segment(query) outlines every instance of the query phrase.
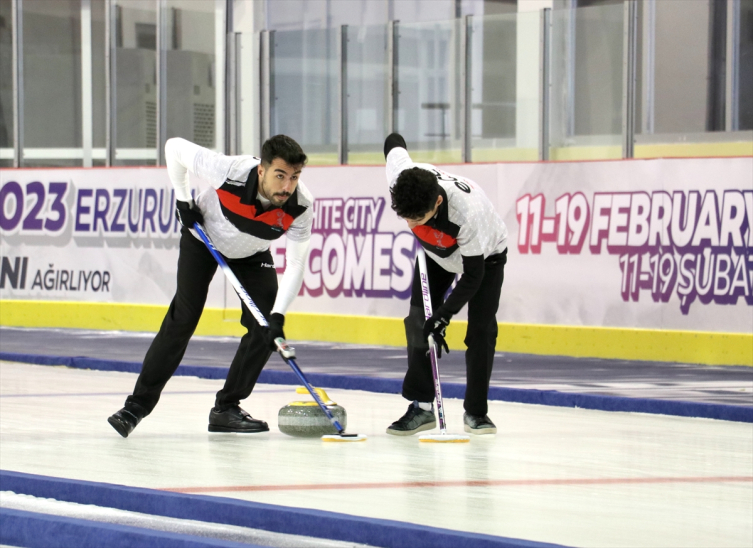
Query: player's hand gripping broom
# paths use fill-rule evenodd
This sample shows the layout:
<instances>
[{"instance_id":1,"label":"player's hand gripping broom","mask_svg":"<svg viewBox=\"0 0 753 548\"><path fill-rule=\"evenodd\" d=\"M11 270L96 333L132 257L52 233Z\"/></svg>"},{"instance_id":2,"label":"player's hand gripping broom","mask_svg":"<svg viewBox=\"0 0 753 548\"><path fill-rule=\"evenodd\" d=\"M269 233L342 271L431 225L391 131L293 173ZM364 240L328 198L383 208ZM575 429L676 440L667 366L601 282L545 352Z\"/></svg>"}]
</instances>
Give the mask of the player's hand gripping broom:
<instances>
[{"instance_id":1,"label":"player's hand gripping broom","mask_svg":"<svg viewBox=\"0 0 753 548\"><path fill-rule=\"evenodd\" d=\"M448 434L446 430L446 426L444 414L444 408L441 391L441 387L437 355L437 347L432 335L430 334L428 338L431 364L435 390L438 419L439 417L440 434L426 434L419 436L419 442L460 443L470 442L470 436L464 435ZM423 248L419 246L417 256L426 320L430 319L433 313L431 301L425 255Z\"/></svg>"},{"instance_id":2,"label":"player's hand gripping broom","mask_svg":"<svg viewBox=\"0 0 753 548\"><path fill-rule=\"evenodd\" d=\"M274 339L278 352L285 362L290 366L338 432L338 434L321 436L323 441L362 441L368 438L364 435L345 433L342 427L307 380L295 360L295 349L287 345L285 340L281 338ZM200 223L194 223L194 228L218 264L238 295L259 324L263 327L268 327L267 320L255 304L220 253L216 249Z\"/></svg>"}]
</instances>

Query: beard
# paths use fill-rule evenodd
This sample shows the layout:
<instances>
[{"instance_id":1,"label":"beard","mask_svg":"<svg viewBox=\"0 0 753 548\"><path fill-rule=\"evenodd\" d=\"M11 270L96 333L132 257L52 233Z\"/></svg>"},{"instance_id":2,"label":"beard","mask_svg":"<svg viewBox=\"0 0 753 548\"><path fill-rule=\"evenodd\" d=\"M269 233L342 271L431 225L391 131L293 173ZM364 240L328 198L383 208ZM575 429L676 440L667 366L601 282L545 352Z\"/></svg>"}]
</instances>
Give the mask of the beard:
<instances>
[{"instance_id":1,"label":"beard","mask_svg":"<svg viewBox=\"0 0 753 548\"><path fill-rule=\"evenodd\" d=\"M267 189L272 185L267 183L264 177L260 182L260 188L261 194L269 200L274 206L279 207L283 205L290 197L292 194L288 192L282 191L270 195Z\"/></svg>"},{"instance_id":2,"label":"beard","mask_svg":"<svg viewBox=\"0 0 753 548\"><path fill-rule=\"evenodd\" d=\"M283 193L278 193L273 195L270 200L274 205L279 206L283 205L286 201L290 198L291 194L286 192L281 192Z\"/></svg>"}]
</instances>

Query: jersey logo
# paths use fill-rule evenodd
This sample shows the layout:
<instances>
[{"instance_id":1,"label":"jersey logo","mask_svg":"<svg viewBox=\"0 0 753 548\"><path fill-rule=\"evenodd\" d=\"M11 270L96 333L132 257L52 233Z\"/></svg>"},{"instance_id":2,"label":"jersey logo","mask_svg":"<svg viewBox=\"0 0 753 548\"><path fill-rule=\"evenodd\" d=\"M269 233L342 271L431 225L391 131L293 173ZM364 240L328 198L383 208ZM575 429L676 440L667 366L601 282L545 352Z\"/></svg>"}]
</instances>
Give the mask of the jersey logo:
<instances>
[{"instance_id":1,"label":"jersey logo","mask_svg":"<svg viewBox=\"0 0 753 548\"><path fill-rule=\"evenodd\" d=\"M255 220L263 222L272 228L282 231L286 231L290 226L294 219L293 217L281 209L271 209L254 218Z\"/></svg>"},{"instance_id":2,"label":"jersey logo","mask_svg":"<svg viewBox=\"0 0 753 548\"><path fill-rule=\"evenodd\" d=\"M425 248L433 252L440 257L444 258L450 255L456 250L458 246L456 238L436 228L425 225L419 225L412 229L413 232Z\"/></svg>"}]
</instances>

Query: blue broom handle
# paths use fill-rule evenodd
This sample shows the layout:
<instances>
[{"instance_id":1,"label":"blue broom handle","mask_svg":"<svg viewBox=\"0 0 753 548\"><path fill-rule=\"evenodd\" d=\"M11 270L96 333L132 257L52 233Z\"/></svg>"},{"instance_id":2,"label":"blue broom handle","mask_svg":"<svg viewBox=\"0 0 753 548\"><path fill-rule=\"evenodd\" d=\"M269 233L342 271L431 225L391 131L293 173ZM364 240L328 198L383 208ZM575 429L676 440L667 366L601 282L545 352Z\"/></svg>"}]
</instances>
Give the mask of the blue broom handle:
<instances>
[{"instance_id":1,"label":"blue broom handle","mask_svg":"<svg viewBox=\"0 0 753 548\"><path fill-rule=\"evenodd\" d=\"M340 424L330 411L310 384L303 373L297 365L293 357L288 357L287 354L289 348L286 343L282 338L278 338L274 340L277 345L278 350L283 359L288 363L319 406L336 429L342 434L344 430Z\"/></svg>"},{"instance_id":2,"label":"blue broom handle","mask_svg":"<svg viewBox=\"0 0 753 548\"><path fill-rule=\"evenodd\" d=\"M245 289L232 271L223 257L216 249L201 225L198 222L194 224L194 228L213 256L220 267L243 302L257 321L263 327L268 327L268 323L266 319L250 297Z\"/></svg>"},{"instance_id":3,"label":"blue broom handle","mask_svg":"<svg viewBox=\"0 0 753 548\"><path fill-rule=\"evenodd\" d=\"M255 304L220 253L216 249L200 223L194 223L194 228L199 235L241 299L257 321L263 327L268 327L267 320ZM278 351L283 359L288 363L330 421L341 435L344 430L307 380L294 360L295 354L294 350L286 344L285 340L278 337L275 341Z\"/></svg>"}]
</instances>

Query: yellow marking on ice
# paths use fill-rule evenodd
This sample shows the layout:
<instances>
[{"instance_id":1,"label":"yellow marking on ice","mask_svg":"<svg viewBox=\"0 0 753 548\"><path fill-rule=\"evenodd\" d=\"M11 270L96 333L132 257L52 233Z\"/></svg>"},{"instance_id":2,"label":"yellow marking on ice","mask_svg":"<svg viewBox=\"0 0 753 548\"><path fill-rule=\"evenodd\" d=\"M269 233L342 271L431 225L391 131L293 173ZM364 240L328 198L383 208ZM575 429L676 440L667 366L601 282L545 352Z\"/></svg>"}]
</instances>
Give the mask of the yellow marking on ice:
<instances>
[{"instance_id":1,"label":"yellow marking on ice","mask_svg":"<svg viewBox=\"0 0 753 548\"><path fill-rule=\"evenodd\" d=\"M321 438L323 442L357 442L366 441L367 437L365 436L361 436L344 438L337 435L328 435Z\"/></svg>"},{"instance_id":2,"label":"yellow marking on ice","mask_svg":"<svg viewBox=\"0 0 753 548\"><path fill-rule=\"evenodd\" d=\"M439 435L434 438L419 438L419 441L425 443L466 443L470 442L470 437L456 437L451 435L443 436Z\"/></svg>"}]
</instances>

